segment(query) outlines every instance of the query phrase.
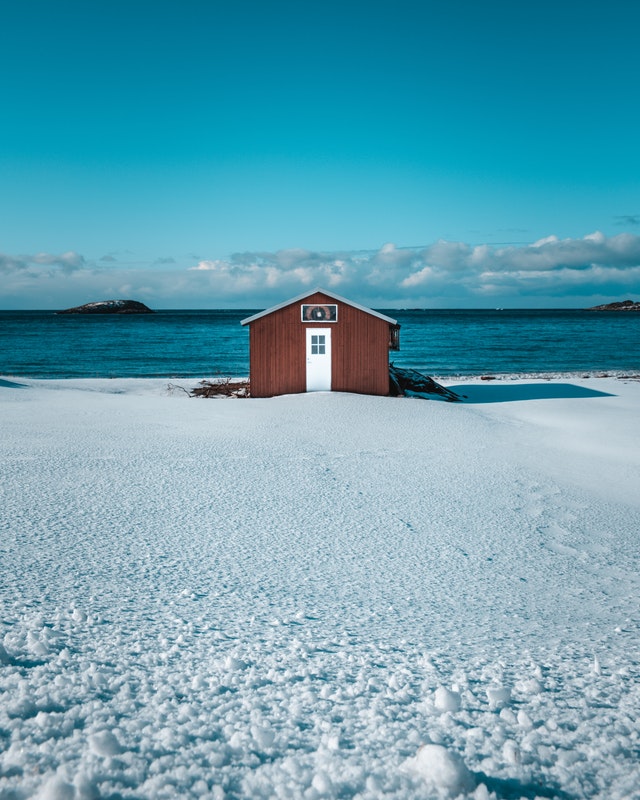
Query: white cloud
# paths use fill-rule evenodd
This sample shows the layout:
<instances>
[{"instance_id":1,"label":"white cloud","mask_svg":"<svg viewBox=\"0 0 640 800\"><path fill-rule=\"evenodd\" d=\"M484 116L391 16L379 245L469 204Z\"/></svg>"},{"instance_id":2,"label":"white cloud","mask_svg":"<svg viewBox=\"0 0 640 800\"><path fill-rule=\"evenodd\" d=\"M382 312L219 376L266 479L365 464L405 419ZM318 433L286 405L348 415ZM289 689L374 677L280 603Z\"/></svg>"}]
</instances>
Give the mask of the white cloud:
<instances>
[{"instance_id":1,"label":"white cloud","mask_svg":"<svg viewBox=\"0 0 640 800\"><path fill-rule=\"evenodd\" d=\"M68 273L85 267L85 260L83 256L73 250L59 255L54 255L46 253L40 253L30 258L36 264L51 266L60 268L63 272Z\"/></svg>"},{"instance_id":2,"label":"white cloud","mask_svg":"<svg viewBox=\"0 0 640 800\"><path fill-rule=\"evenodd\" d=\"M640 237L625 233L610 238L597 231L580 239L561 239L551 235L530 245L493 247L487 244L474 246L459 242L439 241L425 248L401 248L387 242L377 252L321 253L304 250L285 250L274 253L240 254L225 260L200 262L194 269L216 272L225 278L217 283L224 292L247 278L257 296L266 290L279 289L281 297L297 293L311 286L325 286L366 299L371 297L384 304L410 303L414 291L424 299L427 291L433 293L433 298L446 297L461 299L503 292L520 302L544 292L557 297L567 292L589 293L589 287L599 291L609 275L614 293L625 287L632 288L636 279L636 270L640 269Z\"/></svg>"},{"instance_id":3,"label":"white cloud","mask_svg":"<svg viewBox=\"0 0 640 800\"><path fill-rule=\"evenodd\" d=\"M20 270L25 270L28 266L28 261L24 260L23 258L0 254L0 273L8 274L16 272Z\"/></svg>"},{"instance_id":4,"label":"white cloud","mask_svg":"<svg viewBox=\"0 0 640 800\"><path fill-rule=\"evenodd\" d=\"M531 246L536 248L540 247L544 247L546 245L550 245L555 244L560 240L554 235L552 235L541 239L533 243Z\"/></svg>"},{"instance_id":5,"label":"white cloud","mask_svg":"<svg viewBox=\"0 0 640 800\"><path fill-rule=\"evenodd\" d=\"M402 280L400 286L407 288L428 284L429 279L433 277L434 271L431 267L426 266L418 271L413 273Z\"/></svg>"},{"instance_id":6,"label":"white cloud","mask_svg":"<svg viewBox=\"0 0 640 800\"><path fill-rule=\"evenodd\" d=\"M237 253L228 257L171 264L171 257L127 264L91 262L78 253L0 256L0 271L4 276L0 294L0 304L6 307L8 302L19 307L64 307L94 300L127 295L157 308L219 307L259 308L321 285L374 307L415 306L449 307L481 305L489 302L504 306L551 305L584 305L580 298L619 299L621 294L637 295L640 288L640 237L626 232L610 238L598 231L582 238L564 240L552 235L529 245L490 246L440 240L423 248L404 248L388 242L376 251L323 252L294 248L273 252Z\"/></svg>"}]
</instances>

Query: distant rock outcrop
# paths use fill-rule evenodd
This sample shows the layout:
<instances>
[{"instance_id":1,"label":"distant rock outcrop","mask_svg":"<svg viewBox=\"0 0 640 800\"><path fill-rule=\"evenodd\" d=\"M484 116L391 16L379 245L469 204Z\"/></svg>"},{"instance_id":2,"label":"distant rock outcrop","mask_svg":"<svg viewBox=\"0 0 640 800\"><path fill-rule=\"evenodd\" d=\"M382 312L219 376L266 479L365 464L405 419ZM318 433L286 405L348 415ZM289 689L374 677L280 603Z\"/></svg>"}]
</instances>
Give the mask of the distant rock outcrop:
<instances>
[{"instance_id":1,"label":"distant rock outcrop","mask_svg":"<svg viewBox=\"0 0 640 800\"><path fill-rule=\"evenodd\" d=\"M640 311L640 302L634 301L628 300L614 302L589 308L586 310L601 311Z\"/></svg>"},{"instance_id":2,"label":"distant rock outcrop","mask_svg":"<svg viewBox=\"0 0 640 800\"><path fill-rule=\"evenodd\" d=\"M132 300L107 300L94 302L56 312L58 314L149 314L155 312L141 302Z\"/></svg>"}]
</instances>

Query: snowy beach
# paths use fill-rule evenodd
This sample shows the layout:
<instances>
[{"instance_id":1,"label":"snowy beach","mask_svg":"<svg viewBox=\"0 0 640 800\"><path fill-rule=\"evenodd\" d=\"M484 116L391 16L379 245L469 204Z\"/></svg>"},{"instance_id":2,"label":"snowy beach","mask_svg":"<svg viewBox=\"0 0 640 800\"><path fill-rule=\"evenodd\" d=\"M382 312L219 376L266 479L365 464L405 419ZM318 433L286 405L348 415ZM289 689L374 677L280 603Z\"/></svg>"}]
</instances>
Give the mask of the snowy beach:
<instances>
[{"instance_id":1,"label":"snowy beach","mask_svg":"<svg viewBox=\"0 0 640 800\"><path fill-rule=\"evenodd\" d=\"M640 798L640 649L640 380L608 378L448 382L465 403L324 393L242 400L192 399L165 379L41 380L4 376L0 381L2 535L0 543L0 798L456 798ZM198 381L175 380L187 389Z\"/></svg>"}]
</instances>

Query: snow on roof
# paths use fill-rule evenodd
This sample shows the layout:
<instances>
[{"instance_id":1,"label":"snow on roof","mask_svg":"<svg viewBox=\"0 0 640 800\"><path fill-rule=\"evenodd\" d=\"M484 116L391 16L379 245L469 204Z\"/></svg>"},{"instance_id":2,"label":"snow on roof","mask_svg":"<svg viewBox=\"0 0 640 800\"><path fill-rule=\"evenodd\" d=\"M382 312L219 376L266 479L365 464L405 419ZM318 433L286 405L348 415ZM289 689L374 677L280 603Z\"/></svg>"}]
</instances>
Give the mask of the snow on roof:
<instances>
[{"instance_id":1,"label":"snow on roof","mask_svg":"<svg viewBox=\"0 0 640 800\"><path fill-rule=\"evenodd\" d=\"M398 325L397 321L387 316L327 290L318 287L313 290L304 293L253 315L242 320L240 324L245 325L252 323L258 319L302 300L316 293L321 293L337 301L351 306L359 310L383 320L393 325Z\"/></svg>"}]
</instances>

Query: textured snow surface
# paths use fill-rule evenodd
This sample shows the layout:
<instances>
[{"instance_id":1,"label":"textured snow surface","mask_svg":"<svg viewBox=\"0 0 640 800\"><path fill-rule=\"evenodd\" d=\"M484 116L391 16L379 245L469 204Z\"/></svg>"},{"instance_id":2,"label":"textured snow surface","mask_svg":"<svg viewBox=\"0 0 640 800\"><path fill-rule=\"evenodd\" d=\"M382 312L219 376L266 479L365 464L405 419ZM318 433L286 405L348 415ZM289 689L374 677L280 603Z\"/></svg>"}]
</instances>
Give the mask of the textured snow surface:
<instances>
[{"instance_id":1,"label":"textured snow surface","mask_svg":"<svg viewBox=\"0 0 640 800\"><path fill-rule=\"evenodd\" d=\"M166 381L40 381L8 377L0 382L0 798L455 798L539 798L627 800L640 797L640 612L640 383L610 379L453 385L469 399L463 404L323 393L261 400L200 400L167 389Z\"/></svg>"}]
</instances>

